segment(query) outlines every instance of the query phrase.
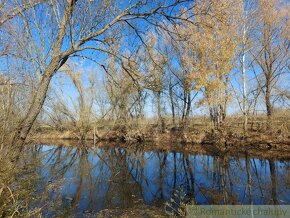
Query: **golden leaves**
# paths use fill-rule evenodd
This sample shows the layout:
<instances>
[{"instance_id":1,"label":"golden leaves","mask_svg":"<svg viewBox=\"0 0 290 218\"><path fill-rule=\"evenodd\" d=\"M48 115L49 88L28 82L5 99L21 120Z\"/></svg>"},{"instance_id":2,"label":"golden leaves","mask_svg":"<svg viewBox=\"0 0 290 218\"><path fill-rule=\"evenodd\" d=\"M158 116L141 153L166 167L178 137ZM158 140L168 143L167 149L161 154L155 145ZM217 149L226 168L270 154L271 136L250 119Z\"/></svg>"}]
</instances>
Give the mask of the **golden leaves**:
<instances>
[{"instance_id":1,"label":"golden leaves","mask_svg":"<svg viewBox=\"0 0 290 218\"><path fill-rule=\"evenodd\" d=\"M227 88L227 83L226 81L229 73L234 67L233 59L235 56L235 50L238 44L237 23L238 16L237 13L242 11L242 1L238 0L234 1L228 1L224 0L218 1L211 1L199 0L194 10L195 18L195 25L191 24L187 24L186 26L178 26L178 32L185 41L182 41L183 45L186 49L185 55L183 57L184 64L190 69L190 73L187 79L188 80L194 81L194 89L199 90L204 90L206 97L209 101L218 103L223 101L223 95L219 93L225 93Z\"/></svg>"}]
</instances>

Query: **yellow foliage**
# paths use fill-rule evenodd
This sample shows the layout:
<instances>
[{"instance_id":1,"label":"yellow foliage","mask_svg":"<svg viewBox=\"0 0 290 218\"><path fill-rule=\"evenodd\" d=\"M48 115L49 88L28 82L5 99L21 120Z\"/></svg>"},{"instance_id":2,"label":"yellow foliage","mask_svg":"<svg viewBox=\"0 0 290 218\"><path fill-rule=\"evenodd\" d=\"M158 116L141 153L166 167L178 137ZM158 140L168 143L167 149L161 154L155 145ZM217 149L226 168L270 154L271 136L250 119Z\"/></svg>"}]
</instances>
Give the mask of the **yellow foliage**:
<instances>
[{"instance_id":1,"label":"yellow foliage","mask_svg":"<svg viewBox=\"0 0 290 218\"><path fill-rule=\"evenodd\" d=\"M227 88L227 76L234 67L233 59L235 55L235 51L238 44L238 38L237 27L239 16L242 12L243 3L242 0L228 1L227 0L213 1L199 0L194 8L195 20L195 24L189 24L185 26L179 27L178 31L183 37L188 39L184 42L188 50L187 53L191 55L185 55L183 58L187 66L190 66L191 70L188 80L194 81L194 89L199 90L205 90L205 95L208 101L215 104L221 104L224 100L225 93Z\"/></svg>"}]
</instances>

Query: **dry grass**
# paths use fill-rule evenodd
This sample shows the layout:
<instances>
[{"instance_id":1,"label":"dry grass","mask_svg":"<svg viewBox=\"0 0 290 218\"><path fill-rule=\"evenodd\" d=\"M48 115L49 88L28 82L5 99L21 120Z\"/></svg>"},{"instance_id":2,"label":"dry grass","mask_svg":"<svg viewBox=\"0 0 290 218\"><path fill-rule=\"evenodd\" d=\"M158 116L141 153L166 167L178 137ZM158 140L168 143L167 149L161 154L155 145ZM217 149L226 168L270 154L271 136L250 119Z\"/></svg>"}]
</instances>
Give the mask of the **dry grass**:
<instances>
[{"instance_id":1,"label":"dry grass","mask_svg":"<svg viewBox=\"0 0 290 218\"><path fill-rule=\"evenodd\" d=\"M162 133L156 122L157 118L147 118L145 119L134 119L126 121L126 123L121 123L117 121L103 119L96 122L92 122L90 125L90 129L87 134L87 139L92 139L94 130L96 129L98 135L103 136L110 134L110 132L121 132L130 134L135 132L148 133L156 135L160 135ZM279 113L277 112L272 118L272 130L270 133L267 129L268 118L263 115L249 116L248 121L248 128L249 133L264 133L271 134L285 138L290 137L290 112L284 111ZM180 132L193 133L197 134L202 133L213 132L214 127L210 119L205 116L197 116L190 119L188 128L182 130L182 124L178 122L175 126L172 123L171 117L164 117L165 125L165 132ZM46 125L38 124L34 127L33 136L37 135L45 135L49 138L76 139L80 138L79 133L71 128L72 124L66 122L66 126L62 127L62 132L55 128ZM225 122L223 125L224 128L233 132L238 135L243 135L243 116L232 115L227 117Z\"/></svg>"},{"instance_id":2,"label":"dry grass","mask_svg":"<svg viewBox=\"0 0 290 218\"><path fill-rule=\"evenodd\" d=\"M107 218L111 217L130 218L134 217L143 218L161 218L168 217L170 216L166 215L162 208L154 207L155 206L150 206L143 204L139 204L137 205L129 208L123 209L106 209L99 212L98 213L91 216L89 215L86 217L100 217Z\"/></svg>"},{"instance_id":3,"label":"dry grass","mask_svg":"<svg viewBox=\"0 0 290 218\"><path fill-rule=\"evenodd\" d=\"M34 180L27 179L30 175L28 174L29 168L25 170L16 164L17 154L16 150L12 151L6 147L3 147L0 151L0 161L1 165L0 172L0 217L41 217L41 208L29 209L28 207L27 200L32 197L33 192L31 191L33 184L30 182Z\"/></svg>"}]
</instances>

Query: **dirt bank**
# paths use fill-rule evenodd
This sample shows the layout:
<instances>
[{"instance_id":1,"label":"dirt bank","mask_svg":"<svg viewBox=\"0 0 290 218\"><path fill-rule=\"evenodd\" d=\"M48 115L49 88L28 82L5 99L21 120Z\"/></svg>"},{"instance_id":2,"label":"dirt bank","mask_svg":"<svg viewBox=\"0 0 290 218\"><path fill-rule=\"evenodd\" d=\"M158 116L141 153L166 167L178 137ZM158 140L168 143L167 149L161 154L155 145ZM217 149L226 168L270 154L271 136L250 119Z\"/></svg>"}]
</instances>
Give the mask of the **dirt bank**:
<instances>
[{"instance_id":1,"label":"dirt bank","mask_svg":"<svg viewBox=\"0 0 290 218\"><path fill-rule=\"evenodd\" d=\"M249 132L246 137L233 131L218 131L210 132L188 131L186 132L178 130L168 130L164 132L157 131L152 129L152 130L141 131L137 130L125 131L98 131L94 138L94 133L90 132L86 135L85 141L97 142L102 141L136 143L152 142L157 143L163 142L167 143L170 142L186 144L208 144L215 145L221 149L226 149L232 147L255 147L263 150L280 149L288 151L290 143L290 136L283 136L275 134L271 134L266 132ZM81 139L78 134L71 131L47 131L43 132L32 133L28 139L36 141L41 140L55 139L70 140L79 140Z\"/></svg>"},{"instance_id":2,"label":"dirt bank","mask_svg":"<svg viewBox=\"0 0 290 218\"><path fill-rule=\"evenodd\" d=\"M117 147L124 148L131 150L161 151L174 152L179 152L191 154L209 155L218 156L230 156L245 157L245 156L258 158L265 159L269 159L290 160L290 144L274 144L270 146L264 143L263 144L241 143L238 145L234 145L220 146L217 144L205 144L181 143L171 138L171 140L161 140L152 142L134 143L124 142L100 141L94 144L91 140L84 141L74 140L44 139L35 139L29 142L32 144L40 144L51 145L66 146L81 147L104 148L113 148Z\"/></svg>"}]
</instances>

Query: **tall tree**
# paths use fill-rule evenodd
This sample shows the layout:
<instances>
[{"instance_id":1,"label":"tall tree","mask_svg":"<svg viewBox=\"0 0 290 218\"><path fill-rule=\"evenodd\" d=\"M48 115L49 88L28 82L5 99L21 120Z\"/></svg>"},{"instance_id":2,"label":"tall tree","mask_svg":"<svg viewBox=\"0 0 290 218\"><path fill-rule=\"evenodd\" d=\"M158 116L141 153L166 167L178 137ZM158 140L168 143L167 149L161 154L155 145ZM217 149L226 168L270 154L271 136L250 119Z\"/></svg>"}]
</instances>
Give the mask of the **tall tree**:
<instances>
[{"instance_id":1,"label":"tall tree","mask_svg":"<svg viewBox=\"0 0 290 218\"><path fill-rule=\"evenodd\" d=\"M70 57L82 54L83 57L87 55L86 51L89 50L98 52L109 53L106 46L122 33L119 29L126 26L130 28L134 27L134 20L141 19L144 24L153 23L157 24L160 19L167 16L172 20L179 17L174 9L179 4L186 2L186 0L164 1L129 1L125 7L119 4L117 1L105 0L84 1L78 0L63 0L55 2L51 0L44 3L32 9L21 12L16 24L11 19L11 25L17 25L9 32L14 38L15 43L23 49L24 53L22 57L34 63L39 76L39 82L27 114L19 125L12 144L23 144L34 122L41 110L44 103L51 79L56 74L59 69ZM24 34L23 40L18 37L20 33ZM18 24L22 28L16 28Z\"/></svg>"},{"instance_id":2,"label":"tall tree","mask_svg":"<svg viewBox=\"0 0 290 218\"><path fill-rule=\"evenodd\" d=\"M289 17L289 4L284 1L276 0L260 0L258 6L256 17L255 34L256 50L253 55L256 62L262 71L263 79L261 86L265 99L265 103L268 120L268 128L271 128L271 123L273 111L273 92L280 76L284 73L289 72L289 69L287 63L289 64Z\"/></svg>"},{"instance_id":3,"label":"tall tree","mask_svg":"<svg viewBox=\"0 0 290 218\"><path fill-rule=\"evenodd\" d=\"M146 66L145 81L145 85L147 89L151 90L156 97L157 112L158 120L158 125L163 132L164 129L164 125L165 127L162 109L162 96L164 89L165 66L166 61L165 56L160 50L158 43L157 45L158 39L157 33L151 32L147 35L148 41L146 48L145 46L144 65Z\"/></svg>"},{"instance_id":4,"label":"tall tree","mask_svg":"<svg viewBox=\"0 0 290 218\"><path fill-rule=\"evenodd\" d=\"M194 89L203 91L204 95L204 100L208 105L212 120L217 128L221 125L226 116L229 97L228 83L230 78L229 74L234 67L233 60L235 54L235 50L237 46L237 31L236 26L237 14L240 14L241 4L242 1L238 0L234 1L205 1L201 0L195 9L194 15L196 13L195 21L196 25L191 25L181 29L182 34L186 40L186 42L190 51L185 57L185 62L190 65L190 79L195 82Z\"/></svg>"}]
</instances>

